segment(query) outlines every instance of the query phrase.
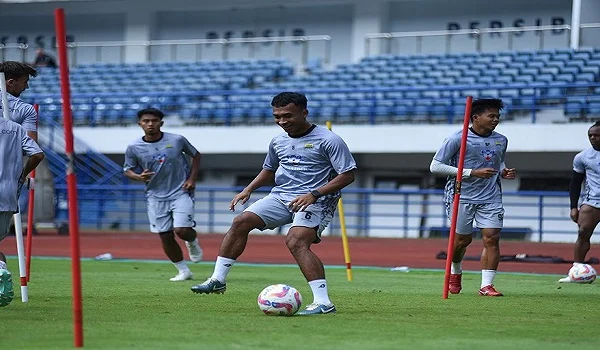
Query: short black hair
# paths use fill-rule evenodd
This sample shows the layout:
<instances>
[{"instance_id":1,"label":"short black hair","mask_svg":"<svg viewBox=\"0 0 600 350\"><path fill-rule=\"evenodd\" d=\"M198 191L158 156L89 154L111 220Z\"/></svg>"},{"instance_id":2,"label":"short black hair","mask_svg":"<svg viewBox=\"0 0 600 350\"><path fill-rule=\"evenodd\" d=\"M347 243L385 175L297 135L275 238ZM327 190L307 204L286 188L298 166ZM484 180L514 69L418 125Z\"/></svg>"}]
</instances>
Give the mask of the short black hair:
<instances>
[{"instance_id":1,"label":"short black hair","mask_svg":"<svg viewBox=\"0 0 600 350\"><path fill-rule=\"evenodd\" d=\"M284 107L291 103L303 109L307 109L307 99L305 95L301 93L295 92L281 92L272 98L271 106L276 107Z\"/></svg>"},{"instance_id":2,"label":"short black hair","mask_svg":"<svg viewBox=\"0 0 600 350\"><path fill-rule=\"evenodd\" d=\"M485 99L478 99L473 101L471 107L471 116L480 114L484 112L489 109L498 109L500 112L504 107L503 101L501 99L493 98L489 98Z\"/></svg>"},{"instance_id":3,"label":"short black hair","mask_svg":"<svg viewBox=\"0 0 600 350\"><path fill-rule=\"evenodd\" d=\"M599 127L600 125L600 121L596 121L590 128L595 127Z\"/></svg>"},{"instance_id":4,"label":"short black hair","mask_svg":"<svg viewBox=\"0 0 600 350\"><path fill-rule=\"evenodd\" d=\"M137 116L138 120L144 115L149 114L158 117L161 121L164 117L164 113L158 109L154 108L146 108L137 112Z\"/></svg>"},{"instance_id":5,"label":"short black hair","mask_svg":"<svg viewBox=\"0 0 600 350\"><path fill-rule=\"evenodd\" d=\"M28 64L26 63L14 61L6 61L0 64L0 72L4 72L6 80L13 79L19 79L19 78L32 76L33 77L37 76L37 70Z\"/></svg>"}]
</instances>

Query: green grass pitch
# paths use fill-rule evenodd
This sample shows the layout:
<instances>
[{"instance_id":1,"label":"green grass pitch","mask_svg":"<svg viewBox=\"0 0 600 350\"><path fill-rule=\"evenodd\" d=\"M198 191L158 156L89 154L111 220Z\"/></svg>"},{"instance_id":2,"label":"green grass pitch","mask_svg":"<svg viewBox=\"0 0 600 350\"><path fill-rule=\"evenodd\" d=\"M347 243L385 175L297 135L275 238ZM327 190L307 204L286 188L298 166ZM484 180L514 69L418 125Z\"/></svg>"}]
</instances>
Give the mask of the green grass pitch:
<instances>
[{"instance_id":1,"label":"green grass pitch","mask_svg":"<svg viewBox=\"0 0 600 350\"><path fill-rule=\"evenodd\" d=\"M466 273L463 278L463 293L445 300L441 299L443 271L414 270L406 273L374 268L354 268L354 281L348 283L344 268L330 267L326 269L331 298L339 309L335 315L279 317L263 315L258 308L255 297L268 284L285 283L294 286L303 294L305 304L312 302L312 295L298 268L294 266L236 265L229 276L227 292L223 295L194 295L189 287L204 280L212 271L212 262L192 266L196 280L179 283L167 281L176 272L171 264L156 262L113 261L82 261L84 303L84 347L90 349L402 349L598 349L595 341L596 327L600 322L600 284L596 282L588 285L558 285L556 275L498 274L495 285L506 295L502 299L476 296L480 279L479 273ZM15 300L7 307L0 309L0 323L3 329L0 343L14 349L64 349L73 347L73 339L70 264L68 260L37 259L32 262L32 279L30 283L30 303L21 304L17 284ZM15 259L9 259L14 281L18 284L18 271Z\"/></svg>"}]
</instances>

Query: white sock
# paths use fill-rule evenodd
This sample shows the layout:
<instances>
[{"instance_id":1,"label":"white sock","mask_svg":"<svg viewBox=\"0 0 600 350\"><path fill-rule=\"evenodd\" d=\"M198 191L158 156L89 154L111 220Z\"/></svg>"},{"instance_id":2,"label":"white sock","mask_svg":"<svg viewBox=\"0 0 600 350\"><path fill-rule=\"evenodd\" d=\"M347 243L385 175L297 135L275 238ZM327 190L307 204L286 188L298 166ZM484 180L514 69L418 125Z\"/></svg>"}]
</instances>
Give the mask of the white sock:
<instances>
[{"instance_id":1,"label":"white sock","mask_svg":"<svg viewBox=\"0 0 600 350\"><path fill-rule=\"evenodd\" d=\"M328 294L327 283L325 279L321 279L317 280L309 281L308 283L313 293L313 303L327 305L331 304Z\"/></svg>"},{"instance_id":2,"label":"white sock","mask_svg":"<svg viewBox=\"0 0 600 350\"><path fill-rule=\"evenodd\" d=\"M7 263L3 261L0 261L0 269L7 269Z\"/></svg>"},{"instance_id":3,"label":"white sock","mask_svg":"<svg viewBox=\"0 0 600 350\"><path fill-rule=\"evenodd\" d=\"M573 266L581 265L584 263L575 262L574 261Z\"/></svg>"},{"instance_id":4,"label":"white sock","mask_svg":"<svg viewBox=\"0 0 600 350\"><path fill-rule=\"evenodd\" d=\"M496 274L496 270L482 270L482 277L481 288L486 287L484 286L492 285Z\"/></svg>"},{"instance_id":5,"label":"white sock","mask_svg":"<svg viewBox=\"0 0 600 350\"><path fill-rule=\"evenodd\" d=\"M451 267L451 274L462 274L462 261L460 262L452 262Z\"/></svg>"},{"instance_id":6,"label":"white sock","mask_svg":"<svg viewBox=\"0 0 600 350\"><path fill-rule=\"evenodd\" d=\"M173 263L176 268L181 272L189 271L189 269L185 260L181 260L183 261Z\"/></svg>"},{"instance_id":7,"label":"white sock","mask_svg":"<svg viewBox=\"0 0 600 350\"><path fill-rule=\"evenodd\" d=\"M216 279L222 283L226 283L226 278L231 268L235 262L235 259L226 258L224 257L218 256L216 260L213 275L210 277Z\"/></svg>"},{"instance_id":8,"label":"white sock","mask_svg":"<svg viewBox=\"0 0 600 350\"><path fill-rule=\"evenodd\" d=\"M186 242L189 246L198 245L199 245L198 239L196 238L192 241L186 241Z\"/></svg>"}]
</instances>

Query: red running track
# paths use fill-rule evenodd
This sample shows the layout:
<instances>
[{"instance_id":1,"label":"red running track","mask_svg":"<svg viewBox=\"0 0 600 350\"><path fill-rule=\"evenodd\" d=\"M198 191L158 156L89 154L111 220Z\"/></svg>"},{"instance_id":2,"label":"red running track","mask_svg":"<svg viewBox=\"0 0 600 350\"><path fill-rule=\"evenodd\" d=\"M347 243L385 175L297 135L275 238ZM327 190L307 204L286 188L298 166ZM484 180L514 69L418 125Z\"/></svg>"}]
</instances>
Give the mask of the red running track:
<instances>
[{"instance_id":1,"label":"red running track","mask_svg":"<svg viewBox=\"0 0 600 350\"><path fill-rule=\"evenodd\" d=\"M447 240L442 239L350 238L349 243L352 266L371 266L386 267L407 266L411 268L429 268L444 269L446 260L436 259L436 254L446 250ZM103 253L111 253L114 258L141 259L166 259L162 251L159 238L155 235L148 233L85 232L80 235L81 257L92 258ZM294 264L295 262L286 247L284 236L251 235L246 250L237 261L252 263L267 263ZM501 241L501 255L523 254L556 256L568 260L572 259L573 244ZM44 233L33 237L33 256L70 257L70 242L68 236L59 236L55 234ZM569 268L570 264L515 262L504 262L500 263L499 271L564 274ZM313 251L321 258L325 265L344 265L344 257L340 237L324 237L321 243L313 246ZM199 239L205 253L205 261L214 261L217 255L219 246L223 236L219 234L199 234ZM14 237L7 237L0 245L0 250L9 255L17 255ZM474 241L467 251L467 257L480 255L482 246L480 241ZM465 261L463 265L466 270L480 270L479 261ZM588 257L600 254L597 246L593 246Z\"/></svg>"}]
</instances>

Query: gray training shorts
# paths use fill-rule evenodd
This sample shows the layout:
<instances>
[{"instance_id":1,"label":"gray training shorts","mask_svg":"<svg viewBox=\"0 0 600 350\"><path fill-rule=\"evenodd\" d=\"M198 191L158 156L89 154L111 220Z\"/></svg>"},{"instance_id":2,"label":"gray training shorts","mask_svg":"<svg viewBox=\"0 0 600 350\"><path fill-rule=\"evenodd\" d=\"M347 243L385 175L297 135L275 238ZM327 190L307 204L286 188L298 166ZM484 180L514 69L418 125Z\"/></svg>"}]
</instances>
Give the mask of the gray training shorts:
<instances>
[{"instance_id":1,"label":"gray training shorts","mask_svg":"<svg viewBox=\"0 0 600 350\"><path fill-rule=\"evenodd\" d=\"M262 219L265 224L260 230L273 229L288 224L292 223L292 226L299 226L312 228L316 228L316 237L314 243L320 242L321 233L328 225L332 219L337 205L338 199L325 197L322 200L312 204L304 211L295 213L281 200L269 194L265 197L257 201L244 210L255 214Z\"/></svg>"},{"instance_id":2,"label":"gray training shorts","mask_svg":"<svg viewBox=\"0 0 600 350\"><path fill-rule=\"evenodd\" d=\"M176 228L193 227L195 226L194 215L194 199L187 193L182 193L181 195L171 200L161 201L151 198L147 198L147 203L148 215L150 223L150 229L152 233L161 233L168 232Z\"/></svg>"},{"instance_id":3,"label":"gray training shorts","mask_svg":"<svg viewBox=\"0 0 600 350\"><path fill-rule=\"evenodd\" d=\"M458 217L457 218L456 233L466 235L472 234L473 228L473 222L475 221L477 228L481 229L486 228L503 228L504 209L502 203L487 203L483 204L463 203L459 203ZM452 203L446 203L446 210L449 220L451 220L452 208Z\"/></svg>"}]
</instances>

